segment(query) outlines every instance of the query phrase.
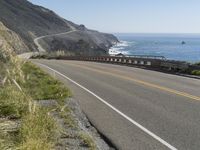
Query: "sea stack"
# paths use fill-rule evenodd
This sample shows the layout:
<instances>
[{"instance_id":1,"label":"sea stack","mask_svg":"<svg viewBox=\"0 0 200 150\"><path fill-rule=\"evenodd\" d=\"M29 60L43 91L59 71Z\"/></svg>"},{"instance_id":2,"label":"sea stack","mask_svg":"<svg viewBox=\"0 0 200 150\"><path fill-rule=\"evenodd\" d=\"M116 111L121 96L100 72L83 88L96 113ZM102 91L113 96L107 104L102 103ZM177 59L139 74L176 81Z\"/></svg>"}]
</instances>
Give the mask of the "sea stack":
<instances>
[{"instance_id":1,"label":"sea stack","mask_svg":"<svg viewBox=\"0 0 200 150\"><path fill-rule=\"evenodd\" d=\"M187 43L184 41L183 40L181 44L184 45Z\"/></svg>"}]
</instances>

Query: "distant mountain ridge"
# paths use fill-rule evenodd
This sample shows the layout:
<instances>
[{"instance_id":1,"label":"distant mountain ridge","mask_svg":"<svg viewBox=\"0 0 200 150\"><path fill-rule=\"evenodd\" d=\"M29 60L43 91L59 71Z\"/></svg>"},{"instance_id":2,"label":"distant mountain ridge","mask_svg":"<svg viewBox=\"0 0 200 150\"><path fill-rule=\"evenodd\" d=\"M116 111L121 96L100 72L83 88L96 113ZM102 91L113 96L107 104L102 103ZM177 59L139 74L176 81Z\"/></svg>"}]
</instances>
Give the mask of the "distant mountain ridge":
<instances>
[{"instance_id":1,"label":"distant mountain ridge","mask_svg":"<svg viewBox=\"0 0 200 150\"><path fill-rule=\"evenodd\" d=\"M54 36L43 39L40 42L43 47L48 51L55 51L60 50L69 51L76 55L105 55L108 53L108 49L114 44L118 41L116 37L110 34L101 33L99 32L87 29L84 25L77 25L69 21L65 20L52 11L46 8L39 6L33 4L26 0L0 0L0 21L6 26L10 29L17 33L28 47L30 51L37 51L37 47L34 43L33 40L37 37L65 32L71 31L73 27L77 31L67 35L58 36ZM22 53L21 51L17 53Z\"/></svg>"}]
</instances>

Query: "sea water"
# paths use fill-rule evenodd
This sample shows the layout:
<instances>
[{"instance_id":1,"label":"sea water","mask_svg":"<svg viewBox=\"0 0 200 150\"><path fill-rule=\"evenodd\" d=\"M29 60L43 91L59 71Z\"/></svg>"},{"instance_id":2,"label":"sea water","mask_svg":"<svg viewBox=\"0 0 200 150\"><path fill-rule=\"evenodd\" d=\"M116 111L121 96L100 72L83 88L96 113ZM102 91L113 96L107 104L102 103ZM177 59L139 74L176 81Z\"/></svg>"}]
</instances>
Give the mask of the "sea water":
<instances>
[{"instance_id":1,"label":"sea water","mask_svg":"<svg viewBox=\"0 0 200 150\"><path fill-rule=\"evenodd\" d=\"M200 34L114 34L119 38L120 42L109 50L110 55L111 54L116 54L121 53L127 55L146 55L159 56L163 56L167 59L174 60L186 61L191 62L200 62Z\"/></svg>"}]
</instances>

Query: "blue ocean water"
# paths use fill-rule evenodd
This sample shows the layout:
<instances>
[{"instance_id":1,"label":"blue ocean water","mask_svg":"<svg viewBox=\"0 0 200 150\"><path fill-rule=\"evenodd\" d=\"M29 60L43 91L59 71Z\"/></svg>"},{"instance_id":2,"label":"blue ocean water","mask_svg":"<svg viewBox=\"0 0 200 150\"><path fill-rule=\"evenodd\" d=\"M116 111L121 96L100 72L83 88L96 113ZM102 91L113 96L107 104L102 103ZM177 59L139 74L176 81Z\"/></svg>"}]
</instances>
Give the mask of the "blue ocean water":
<instances>
[{"instance_id":1,"label":"blue ocean water","mask_svg":"<svg viewBox=\"0 0 200 150\"><path fill-rule=\"evenodd\" d=\"M192 62L200 62L200 34L115 34L118 38L120 41L120 43L110 49L110 54L122 53L128 55L150 55L163 56L167 58L168 59L174 60L178 60Z\"/></svg>"}]
</instances>

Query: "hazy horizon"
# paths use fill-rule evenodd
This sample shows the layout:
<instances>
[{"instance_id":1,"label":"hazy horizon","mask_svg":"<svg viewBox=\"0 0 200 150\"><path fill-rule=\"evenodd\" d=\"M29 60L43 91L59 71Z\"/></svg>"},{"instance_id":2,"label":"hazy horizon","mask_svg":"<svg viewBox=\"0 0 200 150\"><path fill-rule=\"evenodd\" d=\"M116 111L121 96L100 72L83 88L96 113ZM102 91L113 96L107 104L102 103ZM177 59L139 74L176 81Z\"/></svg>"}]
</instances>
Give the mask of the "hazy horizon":
<instances>
[{"instance_id":1,"label":"hazy horizon","mask_svg":"<svg viewBox=\"0 0 200 150\"><path fill-rule=\"evenodd\" d=\"M171 0L166 1L154 0L148 0L150 1L142 0L124 0L123 2L119 0L100 0L84 0L84 3L80 0L61 0L58 2L54 0L28 0L32 2L32 3L46 7L54 11L59 15L64 18L78 24L82 24L86 25L86 27L104 32L115 33L155 33L168 34L172 33L178 34L182 33L187 34L200 34L200 21L198 17L200 16L200 10L199 8L200 4L200 0L175 0L177 1Z\"/></svg>"},{"instance_id":2,"label":"hazy horizon","mask_svg":"<svg viewBox=\"0 0 200 150\"><path fill-rule=\"evenodd\" d=\"M200 33L168 33L160 32L154 33L148 32L150 33L146 32L111 32L114 34L145 34L149 35L147 34L151 35L149 34L162 35L162 34L165 35L196 35L200 36Z\"/></svg>"}]
</instances>

